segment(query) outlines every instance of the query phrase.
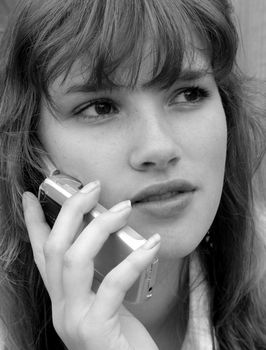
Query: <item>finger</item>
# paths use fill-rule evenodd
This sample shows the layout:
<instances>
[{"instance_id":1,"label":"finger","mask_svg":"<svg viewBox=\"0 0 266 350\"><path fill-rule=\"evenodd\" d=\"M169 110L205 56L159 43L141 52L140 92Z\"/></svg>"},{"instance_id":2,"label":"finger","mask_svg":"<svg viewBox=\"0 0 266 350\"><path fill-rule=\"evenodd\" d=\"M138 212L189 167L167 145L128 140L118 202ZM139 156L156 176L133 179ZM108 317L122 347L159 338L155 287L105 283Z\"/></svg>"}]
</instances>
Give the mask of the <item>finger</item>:
<instances>
[{"instance_id":1,"label":"finger","mask_svg":"<svg viewBox=\"0 0 266 350\"><path fill-rule=\"evenodd\" d=\"M47 240L50 233L50 228L46 221L40 204L37 198L33 194L29 192L24 192L22 199L24 214L25 223L28 231L29 237L33 252L34 260L36 264L44 282L47 288L46 270L45 265L45 260L43 250L44 245Z\"/></svg>"},{"instance_id":2,"label":"finger","mask_svg":"<svg viewBox=\"0 0 266 350\"><path fill-rule=\"evenodd\" d=\"M63 291L63 285L62 276L65 253L72 243L83 220L83 216L93 208L97 202L99 196L100 186L99 181L94 182L89 184L80 191L67 200L63 205L56 220L50 235L44 247L44 253L46 261L46 273L51 295L54 301L62 299L64 294Z\"/></svg>"},{"instance_id":3,"label":"finger","mask_svg":"<svg viewBox=\"0 0 266 350\"><path fill-rule=\"evenodd\" d=\"M82 265L86 266L97 254L104 243L111 233L115 232L125 226L127 222L128 217L132 209L130 200L127 200L119 203L110 209L98 216L90 223L87 226L75 241L72 245L68 251L69 257Z\"/></svg>"},{"instance_id":4,"label":"finger","mask_svg":"<svg viewBox=\"0 0 266 350\"><path fill-rule=\"evenodd\" d=\"M111 233L112 233L120 229L126 225L128 217L131 211L130 201L122 202L94 219L79 236L67 252L64 259L63 282L64 284L65 298L69 300L73 300L73 303L80 298L85 300L90 292L93 279L94 270L93 269L93 260Z\"/></svg>"},{"instance_id":5,"label":"finger","mask_svg":"<svg viewBox=\"0 0 266 350\"><path fill-rule=\"evenodd\" d=\"M160 238L159 234L155 234L142 246L131 254L107 275L104 279L98 290L95 300L91 308L92 313L96 318L108 319L112 318L118 311L122 303L127 292L134 283L149 264L151 264L157 254L160 247Z\"/></svg>"},{"instance_id":6,"label":"finger","mask_svg":"<svg viewBox=\"0 0 266 350\"><path fill-rule=\"evenodd\" d=\"M53 239L56 235L56 242L60 242L60 246L68 246L72 243L75 236L83 221L84 215L90 211L96 204L99 196L100 188L100 181L95 181L88 184L75 194L64 202L55 222L53 228L51 232L50 239Z\"/></svg>"}]
</instances>

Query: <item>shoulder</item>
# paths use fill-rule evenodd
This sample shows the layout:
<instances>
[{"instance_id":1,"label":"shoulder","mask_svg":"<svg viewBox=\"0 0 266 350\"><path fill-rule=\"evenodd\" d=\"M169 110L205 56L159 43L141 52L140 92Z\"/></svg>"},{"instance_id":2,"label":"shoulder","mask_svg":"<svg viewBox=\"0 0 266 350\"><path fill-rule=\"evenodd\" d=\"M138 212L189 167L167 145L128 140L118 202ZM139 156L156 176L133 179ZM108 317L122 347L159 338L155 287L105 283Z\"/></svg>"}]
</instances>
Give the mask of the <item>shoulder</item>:
<instances>
[{"instance_id":1,"label":"shoulder","mask_svg":"<svg viewBox=\"0 0 266 350\"><path fill-rule=\"evenodd\" d=\"M255 204L254 211L254 217L256 230L259 236L263 242L266 247L266 207L265 205L258 202Z\"/></svg>"}]
</instances>

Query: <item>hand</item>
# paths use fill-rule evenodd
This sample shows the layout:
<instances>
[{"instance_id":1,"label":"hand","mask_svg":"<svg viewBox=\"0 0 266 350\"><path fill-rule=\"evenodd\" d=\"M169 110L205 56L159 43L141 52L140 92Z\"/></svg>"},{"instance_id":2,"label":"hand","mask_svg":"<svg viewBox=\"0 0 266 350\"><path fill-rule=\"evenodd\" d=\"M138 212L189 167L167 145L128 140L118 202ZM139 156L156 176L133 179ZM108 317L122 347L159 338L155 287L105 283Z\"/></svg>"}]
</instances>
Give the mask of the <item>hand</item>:
<instances>
[{"instance_id":1,"label":"hand","mask_svg":"<svg viewBox=\"0 0 266 350\"><path fill-rule=\"evenodd\" d=\"M53 322L55 329L69 350L136 350L140 349L153 350L158 349L156 345L145 328L122 304L125 294L137 279L143 270L151 263L158 252L160 237L156 234L148 240L145 245L131 254L108 274L102 282L96 294L91 290L93 279L94 269L93 260L110 234L126 225L131 209L130 201L122 202L100 215L87 225L78 236L78 231L81 226L84 214L88 213L96 204L99 198L100 186L98 181L87 185L80 191L65 201L54 225L52 231L46 222L39 200L32 193L24 193L23 198L24 216L32 247L35 262L39 270L51 299Z\"/></svg>"}]
</instances>

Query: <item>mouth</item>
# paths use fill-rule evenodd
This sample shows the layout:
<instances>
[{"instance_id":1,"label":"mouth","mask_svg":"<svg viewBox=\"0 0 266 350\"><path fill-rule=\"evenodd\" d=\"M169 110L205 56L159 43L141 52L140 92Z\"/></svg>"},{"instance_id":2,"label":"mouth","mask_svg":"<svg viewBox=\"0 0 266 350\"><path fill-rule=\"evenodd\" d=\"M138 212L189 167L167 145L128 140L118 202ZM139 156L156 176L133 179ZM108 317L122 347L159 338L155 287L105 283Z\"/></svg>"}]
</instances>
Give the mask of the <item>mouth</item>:
<instances>
[{"instance_id":1,"label":"mouth","mask_svg":"<svg viewBox=\"0 0 266 350\"><path fill-rule=\"evenodd\" d=\"M197 189L197 187L190 183L184 180L175 180L162 183L158 183L147 187L142 190L135 195L131 200L132 205L135 210L140 213L154 217L157 219L175 219L180 217L188 211L186 210L194 200L194 194Z\"/></svg>"},{"instance_id":2,"label":"mouth","mask_svg":"<svg viewBox=\"0 0 266 350\"><path fill-rule=\"evenodd\" d=\"M132 203L134 205L143 203L156 202L165 201L173 199L177 196L179 196L186 193L187 192L179 191L172 191L170 192L166 192L165 194L159 195L153 195L145 197L141 200L137 200Z\"/></svg>"},{"instance_id":3,"label":"mouth","mask_svg":"<svg viewBox=\"0 0 266 350\"><path fill-rule=\"evenodd\" d=\"M177 199L185 196L192 193L196 190L196 187L192 184L184 180L173 180L175 181L170 181L166 183L160 183L149 186L145 188L139 192L131 199L132 205L160 202L165 202Z\"/></svg>"}]
</instances>

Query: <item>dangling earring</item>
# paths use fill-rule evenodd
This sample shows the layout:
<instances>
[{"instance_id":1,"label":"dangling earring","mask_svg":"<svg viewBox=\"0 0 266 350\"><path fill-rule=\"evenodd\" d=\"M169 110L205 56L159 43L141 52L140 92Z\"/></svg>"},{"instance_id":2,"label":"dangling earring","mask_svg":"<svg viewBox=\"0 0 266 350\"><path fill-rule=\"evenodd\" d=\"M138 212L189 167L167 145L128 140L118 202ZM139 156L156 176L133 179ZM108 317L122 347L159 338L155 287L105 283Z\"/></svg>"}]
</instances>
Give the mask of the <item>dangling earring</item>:
<instances>
[{"instance_id":1,"label":"dangling earring","mask_svg":"<svg viewBox=\"0 0 266 350\"><path fill-rule=\"evenodd\" d=\"M213 249L213 243L212 238L210 232L211 231L208 231L204 238L204 240L206 244L209 248Z\"/></svg>"}]
</instances>

